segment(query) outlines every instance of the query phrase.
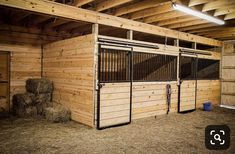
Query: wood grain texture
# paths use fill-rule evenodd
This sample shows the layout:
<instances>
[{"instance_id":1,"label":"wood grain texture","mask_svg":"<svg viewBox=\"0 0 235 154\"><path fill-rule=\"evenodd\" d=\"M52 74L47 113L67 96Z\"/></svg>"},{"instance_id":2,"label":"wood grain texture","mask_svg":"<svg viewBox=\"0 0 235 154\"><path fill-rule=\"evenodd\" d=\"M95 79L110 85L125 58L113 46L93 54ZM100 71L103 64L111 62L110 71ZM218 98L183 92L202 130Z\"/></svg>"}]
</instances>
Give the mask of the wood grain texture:
<instances>
[{"instance_id":1,"label":"wood grain texture","mask_svg":"<svg viewBox=\"0 0 235 154\"><path fill-rule=\"evenodd\" d=\"M25 83L28 78L40 78L41 76L41 47L39 46L25 45L27 44L22 45L12 44L6 44L0 43L0 49L6 51L10 51L11 58L10 67L10 97L12 100L12 96L17 93L22 93L26 92L25 87Z\"/></svg>"},{"instance_id":2,"label":"wood grain texture","mask_svg":"<svg viewBox=\"0 0 235 154\"><path fill-rule=\"evenodd\" d=\"M43 55L43 76L53 81L54 82L54 86L53 101L63 104L70 108L72 116L72 120L85 124L92 127L94 126L93 123L94 109L93 105L94 79L93 69L94 57L94 34L84 35L86 36L77 37L56 42L48 44L44 46Z\"/></svg>"},{"instance_id":3,"label":"wood grain texture","mask_svg":"<svg viewBox=\"0 0 235 154\"><path fill-rule=\"evenodd\" d=\"M226 105L235 106L235 45L233 42L229 42L224 44L224 49L222 55L222 82L221 99L221 104Z\"/></svg>"}]
</instances>

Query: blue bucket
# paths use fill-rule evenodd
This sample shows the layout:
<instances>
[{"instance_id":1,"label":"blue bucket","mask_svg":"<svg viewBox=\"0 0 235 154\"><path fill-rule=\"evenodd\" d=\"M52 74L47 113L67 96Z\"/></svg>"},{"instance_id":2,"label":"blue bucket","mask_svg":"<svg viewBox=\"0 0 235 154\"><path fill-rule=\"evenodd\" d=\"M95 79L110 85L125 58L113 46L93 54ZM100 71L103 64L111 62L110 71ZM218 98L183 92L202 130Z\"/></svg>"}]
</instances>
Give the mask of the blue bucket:
<instances>
[{"instance_id":1,"label":"blue bucket","mask_svg":"<svg viewBox=\"0 0 235 154\"><path fill-rule=\"evenodd\" d=\"M211 102L205 102L204 104L203 102L203 107L204 111L211 111L212 110L212 106Z\"/></svg>"}]
</instances>

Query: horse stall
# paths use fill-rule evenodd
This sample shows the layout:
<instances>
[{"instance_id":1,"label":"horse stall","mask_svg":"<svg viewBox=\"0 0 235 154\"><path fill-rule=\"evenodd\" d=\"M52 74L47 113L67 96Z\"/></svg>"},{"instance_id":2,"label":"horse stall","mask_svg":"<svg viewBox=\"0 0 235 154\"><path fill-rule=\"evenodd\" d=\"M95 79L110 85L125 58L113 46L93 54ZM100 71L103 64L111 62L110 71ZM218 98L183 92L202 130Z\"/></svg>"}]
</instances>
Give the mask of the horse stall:
<instances>
[{"instance_id":1,"label":"horse stall","mask_svg":"<svg viewBox=\"0 0 235 154\"><path fill-rule=\"evenodd\" d=\"M1 36L0 52L1 56L1 89L0 93L1 101L0 108L9 111L12 105L12 96L17 93L21 93L25 92L25 81L29 78L39 78L44 77L52 81L54 85L54 91L52 97L52 101L63 105L67 107L71 110L71 119L94 128L101 129L109 127L130 124L133 120L165 114L169 114L173 112L184 113L195 111L198 108L202 108L202 103L209 102L217 106L220 102L220 68L222 42L212 39L185 33L154 27L120 18L117 19L107 15L99 14L99 18L91 12L84 12L89 18L77 15L73 16L69 16L65 13L51 12L44 12L43 7L29 8L6 1L0 4L4 6L2 11L9 12L16 14L21 11L19 8L24 8L25 12L15 19L23 21L27 19L32 19L28 27L24 27L25 23L21 25L7 24L1 24ZM49 30L44 32L32 26L39 26L45 24ZM65 10L69 12L73 9L78 12L82 10L72 7ZM51 2L55 8L63 6ZM40 5L49 2L38 1ZM125 26L120 25L115 22L122 22ZM18 10L10 9L8 7L16 8ZM2 55L5 55L5 64Z\"/></svg>"}]
</instances>

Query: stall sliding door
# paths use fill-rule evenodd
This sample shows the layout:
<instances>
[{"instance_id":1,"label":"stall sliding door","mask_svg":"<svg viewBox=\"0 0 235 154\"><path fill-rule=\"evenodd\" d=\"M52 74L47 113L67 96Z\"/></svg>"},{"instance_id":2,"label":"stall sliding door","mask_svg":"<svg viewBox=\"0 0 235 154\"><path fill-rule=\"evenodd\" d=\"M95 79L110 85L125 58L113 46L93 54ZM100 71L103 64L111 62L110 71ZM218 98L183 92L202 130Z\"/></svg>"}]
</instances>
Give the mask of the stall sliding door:
<instances>
[{"instance_id":1,"label":"stall sliding door","mask_svg":"<svg viewBox=\"0 0 235 154\"><path fill-rule=\"evenodd\" d=\"M187 112L192 111L196 109L196 96L197 82L196 77L197 63L197 59L196 57L192 57L192 55L187 55L181 54L180 57L180 73L179 71L180 76L179 95L178 102L179 100L178 108L178 112Z\"/></svg>"},{"instance_id":2,"label":"stall sliding door","mask_svg":"<svg viewBox=\"0 0 235 154\"><path fill-rule=\"evenodd\" d=\"M97 128L100 129L109 127L114 126L122 125L130 123L131 119L131 52L127 50L120 49L116 49L102 48L102 45L99 49L99 59L98 57L99 64L98 68L99 72L98 75L99 81L98 86L99 88L98 93L97 114Z\"/></svg>"}]
</instances>

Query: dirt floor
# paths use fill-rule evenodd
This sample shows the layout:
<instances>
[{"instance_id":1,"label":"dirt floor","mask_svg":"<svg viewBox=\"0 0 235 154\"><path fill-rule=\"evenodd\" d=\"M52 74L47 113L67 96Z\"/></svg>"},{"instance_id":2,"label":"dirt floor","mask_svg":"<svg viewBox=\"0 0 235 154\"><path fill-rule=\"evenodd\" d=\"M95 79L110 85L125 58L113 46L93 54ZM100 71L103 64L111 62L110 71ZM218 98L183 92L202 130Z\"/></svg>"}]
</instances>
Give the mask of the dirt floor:
<instances>
[{"instance_id":1,"label":"dirt floor","mask_svg":"<svg viewBox=\"0 0 235 154\"><path fill-rule=\"evenodd\" d=\"M41 119L28 119L6 118L2 118L0 121L0 153L24 153L22 154L33 153L85 153L89 154L94 153L149 153L216 153L220 152L225 153L235 153L235 110L224 109L218 108L214 108L213 112L206 112L199 110L192 113L184 114L179 114L175 113L168 115L157 116L156 118L147 118L134 121L132 124L125 126L107 129L100 131L82 125L74 122L70 122L65 124L51 123ZM231 130L231 144L229 150L225 151L210 151L205 148L204 141L204 130L206 126L211 124L225 124L229 126Z\"/></svg>"}]
</instances>

